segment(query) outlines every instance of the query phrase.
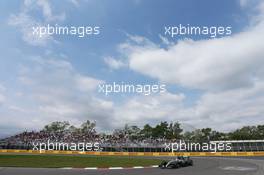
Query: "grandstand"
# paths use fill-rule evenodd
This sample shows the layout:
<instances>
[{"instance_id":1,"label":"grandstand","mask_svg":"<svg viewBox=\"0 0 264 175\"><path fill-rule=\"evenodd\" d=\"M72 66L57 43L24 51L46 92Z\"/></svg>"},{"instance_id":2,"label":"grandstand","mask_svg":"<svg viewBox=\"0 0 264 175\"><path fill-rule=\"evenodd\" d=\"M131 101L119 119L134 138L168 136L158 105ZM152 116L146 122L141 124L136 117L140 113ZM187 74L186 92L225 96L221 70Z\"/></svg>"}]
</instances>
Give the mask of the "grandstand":
<instances>
[{"instance_id":1,"label":"grandstand","mask_svg":"<svg viewBox=\"0 0 264 175\"><path fill-rule=\"evenodd\" d=\"M131 140L128 138L121 138L111 135L103 136L95 134L96 135L90 135L86 136L82 134L78 135L72 135L68 133L49 133L43 131L39 132L24 132L20 134L3 139L0 142L0 149L25 149L29 150L33 148L32 142L44 142L48 140L60 141L67 142L76 142L88 140L87 141L99 142L102 149L102 151L119 152L164 152L169 151L164 149L164 144L167 143L175 142L175 140L159 139L145 139ZM264 140L225 140L221 141L210 141L210 143L232 143L232 149L229 151L239 152L243 152L264 151ZM201 149L196 151L202 151Z\"/></svg>"},{"instance_id":2,"label":"grandstand","mask_svg":"<svg viewBox=\"0 0 264 175\"><path fill-rule=\"evenodd\" d=\"M54 142L73 143L86 142L99 143L101 149L102 151L115 152L167 152L171 150L165 150L165 144L172 143L178 143L181 141L187 143L191 143L193 142L201 144L206 143L210 144L225 143L231 143L231 150L227 151L240 152L245 152L264 151L264 125L245 127L229 133L222 133L214 131L210 128L199 129L193 132L181 134L182 130L178 122L169 124L166 122L162 122L154 127L147 125L146 124L142 130L136 126L128 126L126 125L124 129L115 130L112 134L97 133L95 129L95 123L93 123L88 120L82 124L80 128L72 126L67 122L54 122L45 126L41 131L26 131L0 140L0 149L24 149L29 150L33 149L33 143L46 143L47 141ZM194 150L201 152L204 151L199 148ZM181 150L178 148L177 152ZM244 137L244 140L240 139Z\"/></svg>"}]
</instances>

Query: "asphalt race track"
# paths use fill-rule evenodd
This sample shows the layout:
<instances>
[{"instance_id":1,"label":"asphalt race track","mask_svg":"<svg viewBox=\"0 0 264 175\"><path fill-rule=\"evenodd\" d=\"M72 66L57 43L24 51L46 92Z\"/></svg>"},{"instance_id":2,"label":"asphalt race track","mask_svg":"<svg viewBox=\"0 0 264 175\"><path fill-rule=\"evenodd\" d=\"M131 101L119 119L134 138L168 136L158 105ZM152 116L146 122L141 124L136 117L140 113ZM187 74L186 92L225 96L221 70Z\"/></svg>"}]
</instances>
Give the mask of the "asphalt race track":
<instances>
[{"instance_id":1,"label":"asphalt race track","mask_svg":"<svg viewBox=\"0 0 264 175\"><path fill-rule=\"evenodd\" d=\"M0 175L125 175L123 174L130 175L176 175L174 174L181 175L264 175L264 160L249 159L233 158L216 158L203 157L199 158L194 158L194 166L190 167L186 167L177 169L161 169L157 168L141 169L136 169L114 170L93 170L75 169L71 169L37 168L0 168Z\"/></svg>"}]
</instances>

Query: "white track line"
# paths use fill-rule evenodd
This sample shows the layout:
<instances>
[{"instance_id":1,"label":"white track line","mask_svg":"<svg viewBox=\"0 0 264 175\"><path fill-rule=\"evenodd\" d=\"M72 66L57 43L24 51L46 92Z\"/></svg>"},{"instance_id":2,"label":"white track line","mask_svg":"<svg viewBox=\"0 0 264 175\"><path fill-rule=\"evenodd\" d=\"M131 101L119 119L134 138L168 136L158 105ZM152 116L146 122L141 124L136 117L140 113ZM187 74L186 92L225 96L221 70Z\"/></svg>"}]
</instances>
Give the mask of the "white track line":
<instances>
[{"instance_id":1,"label":"white track line","mask_svg":"<svg viewBox=\"0 0 264 175\"><path fill-rule=\"evenodd\" d=\"M151 168L149 167L153 168L157 168L159 166L157 165L153 165L148 167L140 166L136 166L132 167L133 170L134 169L138 169ZM116 170L128 169L131 169L131 168L119 167L110 167L106 168L102 168L103 169ZM89 170L100 170L101 168L95 167L87 167L82 169ZM59 169L66 169L64 170L68 169L66 170L76 169L72 167L63 167ZM1 170L1 166L0 168Z\"/></svg>"},{"instance_id":2,"label":"white track line","mask_svg":"<svg viewBox=\"0 0 264 175\"><path fill-rule=\"evenodd\" d=\"M122 168L124 167L110 167L107 169L112 170L124 169Z\"/></svg>"},{"instance_id":3,"label":"white track line","mask_svg":"<svg viewBox=\"0 0 264 175\"><path fill-rule=\"evenodd\" d=\"M60 168L63 169L74 169L71 167L62 167L64 168Z\"/></svg>"},{"instance_id":4,"label":"white track line","mask_svg":"<svg viewBox=\"0 0 264 175\"><path fill-rule=\"evenodd\" d=\"M137 169L141 169L145 167L141 166L135 166L132 168Z\"/></svg>"},{"instance_id":5,"label":"white track line","mask_svg":"<svg viewBox=\"0 0 264 175\"><path fill-rule=\"evenodd\" d=\"M90 170L97 170L99 168L95 167L87 167L83 169Z\"/></svg>"}]
</instances>

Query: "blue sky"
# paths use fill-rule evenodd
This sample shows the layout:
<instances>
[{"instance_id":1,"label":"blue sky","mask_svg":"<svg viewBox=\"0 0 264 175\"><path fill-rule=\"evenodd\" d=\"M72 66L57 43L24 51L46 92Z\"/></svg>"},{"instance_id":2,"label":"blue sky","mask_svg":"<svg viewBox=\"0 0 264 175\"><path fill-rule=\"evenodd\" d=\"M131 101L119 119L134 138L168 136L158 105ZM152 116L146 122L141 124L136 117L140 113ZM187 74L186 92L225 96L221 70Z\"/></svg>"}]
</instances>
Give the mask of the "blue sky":
<instances>
[{"instance_id":1,"label":"blue sky","mask_svg":"<svg viewBox=\"0 0 264 175\"><path fill-rule=\"evenodd\" d=\"M1 52L0 63L0 131L5 135L25 130L38 129L49 122L59 120L68 120L77 125L86 119L95 120L100 131L108 131L117 127L122 127L125 123L141 125L145 123L155 124L160 121L179 121L185 124L200 128L205 126L224 131L232 130L241 126L258 124L263 114L262 106L264 101L263 94L264 87L262 78L263 49L260 45L263 33L262 27L264 10L263 3L258 0L251 1L245 0L226 0L220 1L204 0L199 2L194 0L167 1L135 0L124 1L120 0L79 0L52 1L36 0L30 0L20 1L0 1L0 48ZM35 23L68 26L100 26L100 35L81 38L74 36L53 36L47 39L37 40L28 35L29 30ZM109 83L116 82L123 82L131 84L149 84L166 83L168 92L165 94L158 94L147 96L140 94L118 94L106 96L97 93L97 84L103 82ZM180 24L198 26L232 26L232 35L219 38L209 38L205 36L184 36L173 38L164 36L164 26L176 26ZM113 67L106 60L118 63L119 67ZM171 44L165 44L160 37L165 37ZM134 41L136 36L142 43ZM129 47L122 50L121 46Z\"/></svg>"}]
</instances>

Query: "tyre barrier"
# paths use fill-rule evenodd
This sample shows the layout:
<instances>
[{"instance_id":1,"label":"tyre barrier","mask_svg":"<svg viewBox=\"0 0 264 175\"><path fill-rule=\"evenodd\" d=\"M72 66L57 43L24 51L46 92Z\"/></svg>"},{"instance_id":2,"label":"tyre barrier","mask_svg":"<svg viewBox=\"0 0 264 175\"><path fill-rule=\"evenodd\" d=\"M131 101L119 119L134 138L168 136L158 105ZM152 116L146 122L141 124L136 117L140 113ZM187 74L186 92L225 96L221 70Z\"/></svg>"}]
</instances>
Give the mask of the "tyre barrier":
<instances>
[{"instance_id":1,"label":"tyre barrier","mask_svg":"<svg viewBox=\"0 0 264 175\"><path fill-rule=\"evenodd\" d=\"M105 156L157 156L155 157L162 156L203 156L201 157L208 156L217 156L221 157L232 156L232 157L237 156L241 157L248 156L264 156L264 151L258 152L92 152L84 151L86 152L81 151L77 151L47 150L41 150L43 151L35 150L22 150L4 149L0 149L0 153L4 153L25 154L53 154L80 155L84 155Z\"/></svg>"}]
</instances>

